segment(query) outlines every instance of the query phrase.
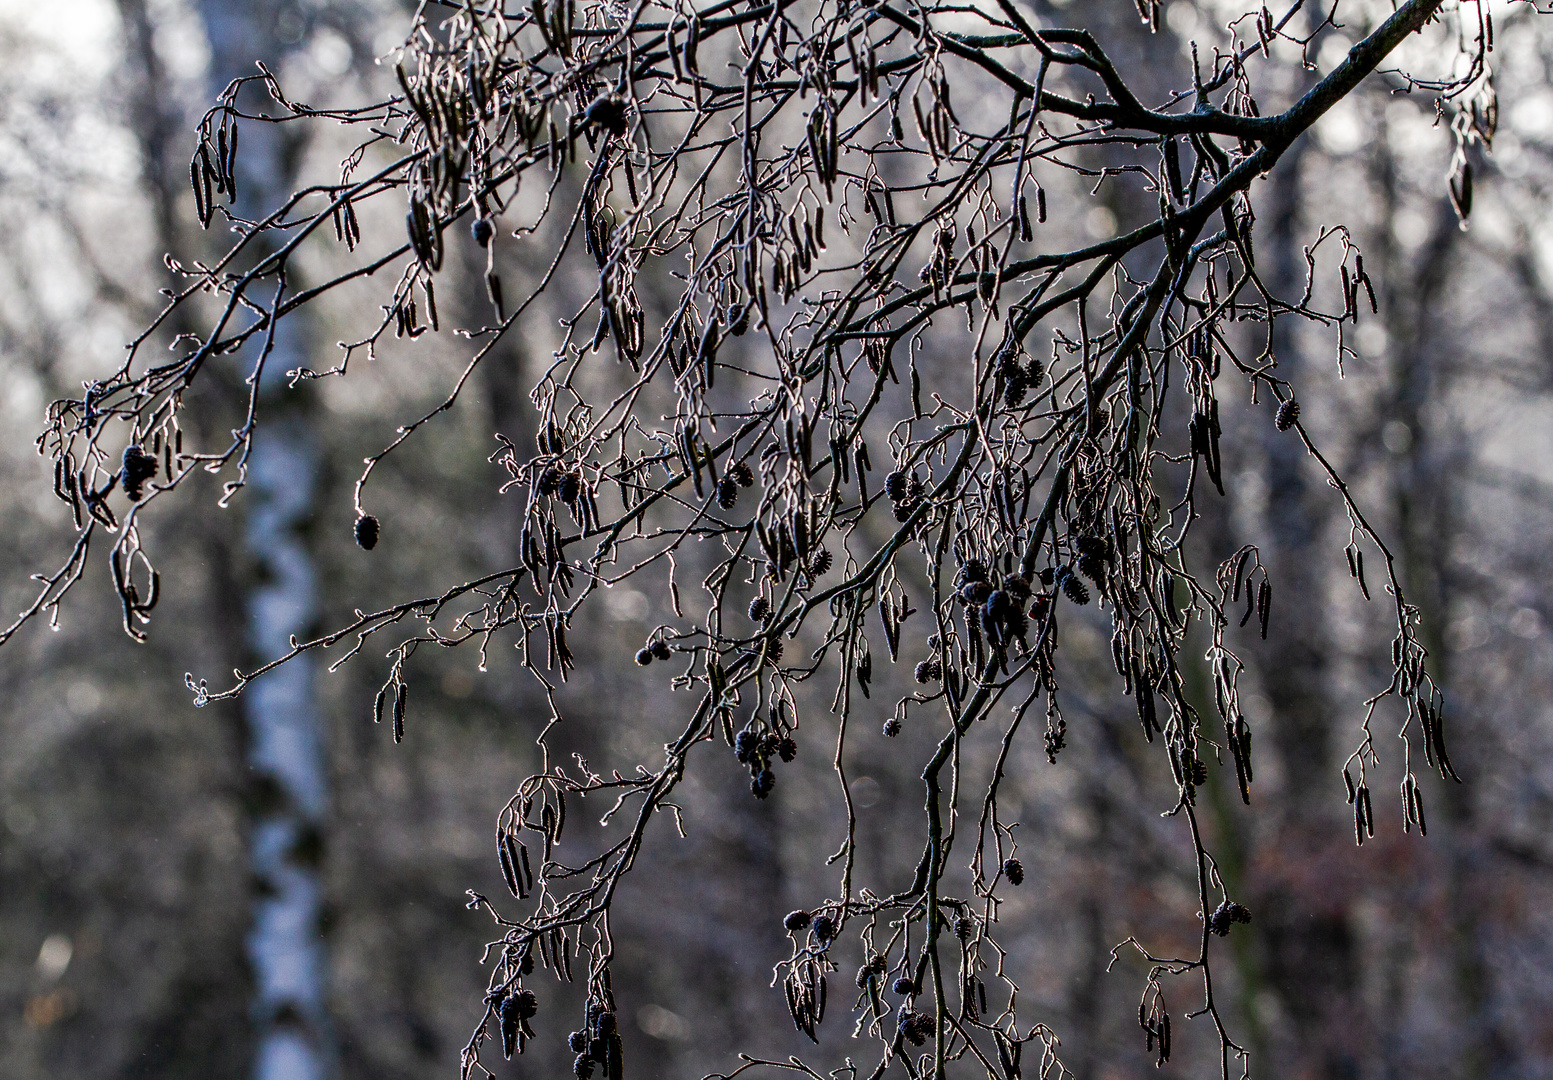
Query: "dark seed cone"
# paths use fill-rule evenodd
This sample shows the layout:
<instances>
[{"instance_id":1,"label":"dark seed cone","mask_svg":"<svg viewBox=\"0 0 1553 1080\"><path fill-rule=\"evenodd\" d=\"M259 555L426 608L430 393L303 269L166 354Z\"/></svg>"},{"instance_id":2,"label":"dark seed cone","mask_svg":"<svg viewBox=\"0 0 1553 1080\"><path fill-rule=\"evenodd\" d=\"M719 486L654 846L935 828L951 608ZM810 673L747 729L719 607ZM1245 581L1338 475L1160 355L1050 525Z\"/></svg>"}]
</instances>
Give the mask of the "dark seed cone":
<instances>
[{"instance_id":1,"label":"dark seed cone","mask_svg":"<svg viewBox=\"0 0 1553 1080\"><path fill-rule=\"evenodd\" d=\"M734 746L736 758L741 764L748 764L755 759L760 745L760 740L757 734L749 729L739 731L735 738Z\"/></svg>"},{"instance_id":2,"label":"dark seed cone","mask_svg":"<svg viewBox=\"0 0 1553 1080\"><path fill-rule=\"evenodd\" d=\"M962 587L959 594L968 604L977 605L984 604L995 591L990 583L981 580L969 581Z\"/></svg>"},{"instance_id":3,"label":"dark seed cone","mask_svg":"<svg viewBox=\"0 0 1553 1080\"><path fill-rule=\"evenodd\" d=\"M1003 863L1003 872L1013 886L1021 886L1024 880L1025 872L1022 863L1016 858L1010 858Z\"/></svg>"},{"instance_id":4,"label":"dark seed cone","mask_svg":"<svg viewBox=\"0 0 1553 1080\"><path fill-rule=\"evenodd\" d=\"M130 445L123 453L119 478L127 496L134 501L139 501L143 495L145 482L155 476L157 471L157 459L145 453L139 445Z\"/></svg>"},{"instance_id":5,"label":"dark seed cone","mask_svg":"<svg viewBox=\"0 0 1553 1080\"><path fill-rule=\"evenodd\" d=\"M759 799L763 800L769 796L775 785L775 775L770 769L763 769L754 774L751 783L751 791Z\"/></svg>"},{"instance_id":6,"label":"dark seed cone","mask_svg":"<svg viewBox=\"0 0 1553 1080\"><path fill-rule=\"evenodd\" d=\"M1080 554L1077 564L1078 571L1097 585L1102 585L1105 577L1106 565L1104 558L1088 553Z\"/></svg>"},{"instance_id":7,"label":"dark seed cone","mask_svg":"<svg viewBox=\"0 0 1553 1080\"><path fill-rule=\"evenodd\" d=\"M1207 918L1209 930L1217 936L1226 936L1234 923L1248 923L1252 920L1248 909L1236 902L1225 900Z\"/></svg>"},{"instance_id":8,"label":"dark seed cone","mask_svg":"<svg viewBox=\"0 0 1553 1080\"><path fill-rule=\"evenodd\" d=\"M731 474L725 474L717 485L717 500L719 507L725 510L733 509L737 502L738 494L738 487Z\"/></svg>"},{"instance_id":9,"label":"dark seed cone","mask_svg":"<svg viewBox=\"0 0 1553 1080\"><path fill-rule=\"evenodd\" d=\"M981 559L971 558L961 564L957 576L957 585L962 586L971 582L982 582L986 581L988 573L987 567Z\"/></svg>"},{"instance_id":10,"label":"dark seed cone","mask_svg":"<svg viewBox=\"0 0 1553 1080\"><path fill-rule=\"evenodd\" d=\"M1029 620L1024 611L1016 607L1009 612L1004 622L1004 628L1007 638L1025 640L1029 627Z\"/></svg>"},{"instance_id":11,"label":"dark seed cone","mask_svg":"<svg viewBox=\"0 0 1553 1080\"><path fill-rule=\"evenodd\" d=\"M537 1013L537 999L531 990L521 989L505 998L501 1004L499 1012L504 1057L510 1059L515 1051L520 1049L520 1037L532 1034L526 1028L526 1022Z\"/></svg>"},{"instance_id":12,"label":"dark seed cone","mask_svg":"<svg viewBox=\"0 0 1553 1080\"><path fill-rule=\"evenodd\" d=\"M576 474L568 473L562 476L559 482L558 491L559 496L563 502L569 505L575 503L581 493L581 480Z\"/></svg>"},{"instance_id":13,"label":"dark seed cone","mask_svg":"<svg viewBox=\"0 0 1553 1080\"><path fill-rule=\"evenodd\" d=\"M477 245L483 248L488 246L494 234L494 227L492 221L486 217L482 217L475 220L471 226L471 235Z\"/></svg>"},{"instance_id":14,"label":"dark seed cone","mask_svg":"<svg viewBox=\"0 0 1553 1080\"><path fill-rule=\"evenodd\" d=\"M748 488L754 484L754 475L749 465L743 462L738 462L729 467L727 475L732 478L739 487Z\"/></svg>"},{"instance_id":15,"label":"dark seed cone","mask_svg":"<svg viewBox=\"0 0 1553 1080\"><path fill-rule=\"evenodd\" d=\"M670 646L664 640L658 640L653 642L650 648L653 657L658 660L666 661L672 658L672 652Z\"/></svg>"},{"instance_id":16,"label":"dark seed cone","mask_svg":"<svg viewBox=\"0 0 1553 1080\"><path fill-rule=\"evenodd\" d=\"M801 909L790 912L784 919L783 924L785 929L790 932L799 932L808 928L811 922L811 914L807 911Z\"/></svg>"},{"instance_id":17,"label":"dark seed cone","mask_svg":"<svg viewBox=\"0 0 1553 1080\"><path fill-rule=\"evenodd\" d=\"M1300 407L1298 401L1292 397L1280 405L1275 417L1275 426L1280 431L1287 431L1298 421L1300 414Z\"/></svg>"},{"instance_id":18,"label":"dark seed cone","mask_svg":"<svg viewBox=\"0 0 1553 1080\"><path fill-rule=\"evenodd\" d=\"M913 1046L921 1047L933 1033L935 1021L932 1015L910 1009L901 1011L899 1021L899 1030Z\"/></svg>"},{"instance_id":19,"label":"dark seed cone","mask_svg":"<svg viewBox=\"0 0 1553 1080\"><path fill-rule=\"evenodd\" d=\"M635 662L639 665L644 667L650 664L654 658L653 651L649 648L642 648L635 653Z\"/></svg>"},{"instance_id":20,"label":"dark seed cone","mask_svg":"<svg viewBox=\"0 0 1553 1080\"><path fill-rule=\"evenodd\" d=\"M763 623L769 616L771 612L770 604L766 597L758 596L751 601L748 610L748 616L752 622Z\"/></svg>"},{"instance_id":21,"label":"dark seed cone","mask_svg":"<svg viewBox=\"0 0 1553 1080\"><path fill-rule=\"evenodd\" d=\"M354 527L354 535L355 541L362 549L370 551L376 546L380 533L380 525L378 519L371 515L364 515L356 520Z\"/></svg>"},{"instance_id":22,"label":"dark seed cone","mask_svg":"<svg viewBox=\"0 0 1553 1080\"><path fill-rule=\"evenodd\" d=\"M1001 590L994 590L987 596L983 608L985 619L989 624L998 624L1005 620L1012 609L1012 602L1006 593Z\"/></svg>"},{"instance_id":23,"label":"dark seed cone","mask_svg":"<svg viewBox=\"0 0 1553 1080\"><path fill-rule=\"evenodd\" d=\"M883 724L883 734L888 737L893 738L899 735L902 728L901 722L897 719L892 717Z\"/></svg>"},{"instance_id":24,"label":"dark seed cone","mask_svg":"<svg viewBox=\"0 0 1553 1080\"><path fill-rule=\"evenodd\" d=\"M1081 606L1089 604L1090 598L1089 590L1082 580L1070 570L1063 568L1060 577L1060 586L1063 592L1071 602Z\"/></svg>"},{"instance_id":25,"label":"dark seed cone","mask_svg":"<svg viewBox=\"0 0 1553 1080\"><path fill-rule=\"evenodd\" d=\"M742 336L748 331L751 319L751 305L740 305L729 313L729 333L733 336Z\"/></svg>"},{"instance_id":26,"label":"dark seed cone","mask_svg":"<svg viewBox=\"0 0 1553 1080\"><path fill-rule=\"evenodd\" d=\"M591 124L597 125L613 135L623 135L627 125L627 109L624 99L615 94L605 94L595 99L588 107L585 113L585 119Z\"/></svg>"},{"instance_id":27,"label":"dark seed cone","mask_svg":"<svg viewBox=\"0 0 1553 1080\"><path fill-rule=\"evenodd\" d=\"M1018 408L1023 402L1027 389L1027 385L1022 375L1008 379L1005 385L1004 398L1006 405L1010 408Z\"/></svg>"}]
</instances>

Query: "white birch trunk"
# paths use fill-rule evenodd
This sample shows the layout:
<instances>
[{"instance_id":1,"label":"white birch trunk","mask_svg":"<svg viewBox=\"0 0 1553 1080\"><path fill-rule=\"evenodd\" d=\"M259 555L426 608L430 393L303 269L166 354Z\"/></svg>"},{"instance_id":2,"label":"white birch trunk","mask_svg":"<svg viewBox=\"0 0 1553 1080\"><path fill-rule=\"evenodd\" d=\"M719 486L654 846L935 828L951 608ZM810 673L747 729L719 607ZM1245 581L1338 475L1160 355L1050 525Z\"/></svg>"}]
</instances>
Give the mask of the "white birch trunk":
<instances>
[{"instance_id":1,"label":"white birch trunk","mask_svg":"<svg viewBox=\"0 0 1553 1080\"><path fill-rule=\"evenodd\" d=\"M326 1005L326 967L319 927L322 887L317 869L295 854L321 824L326 808L327 768L311 658L303 656L250 685L242 699L249 736L248 766L274 781L280 798L252 822L250 862L259 887L247 946L255 983L253 1018L259 1030L255 1080L325 1080L331 1070ZM301 410L286 400L285 372L305 365L306 343L294 319L282 326L266 365L261 408L265 419L250 460L246 493L247 543L262 578L246 598L248 641L257 658L269 659L287 650L290 636L305 634L317 608L314 561L297 530L312 515L316 457ZM209 82L213 95L237 77L256 74L258 59L279 71L288 45L276 39L278 4L264 0L202 0L200 7L211 49ZM281 132L267 125L245 124L238 168L239 214L260 217L280 203L293 185ZM265 104L259 92L243 92L248 108Z\"/></svg>"}]
</instances>

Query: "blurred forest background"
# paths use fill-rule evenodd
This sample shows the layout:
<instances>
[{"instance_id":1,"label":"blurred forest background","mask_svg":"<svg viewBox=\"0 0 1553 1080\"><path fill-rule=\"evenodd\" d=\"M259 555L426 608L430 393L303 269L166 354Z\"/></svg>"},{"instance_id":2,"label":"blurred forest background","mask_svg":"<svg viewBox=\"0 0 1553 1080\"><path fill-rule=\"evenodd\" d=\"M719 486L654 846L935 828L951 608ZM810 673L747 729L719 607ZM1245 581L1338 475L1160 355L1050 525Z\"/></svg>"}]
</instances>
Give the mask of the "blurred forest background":
<instances>
[{"instance_id":1,"label":"blurred forest background","mask_svg":"<svg viewBox=\"0 0 1553 1080\"><path fill-rule=\"evenodd\" d=\"M1500 134L1479 158L1471 230L1460 230L1444 189L1453 141L1426 94L1397 95L1379 78L1330 113L1257 189L1262 267L1277 287L1299 294L1308 245L1324 225L1349 225L1381 294L1340 373L1330 333L1291 327L1275 345L1317 437L1393 544L1448 696L1459 788L1428 778L1430 836L1404 836L1394 801L1380 798L1376 840L1357 850L1339 776L1368 692L1385 681L1385 612L1359 598L1344 567L1347 519L1295 439L1278 437L1265 406L1225 409L1225 472L1238 477L1205 532L1260 544L1272 560L1278 603L1270 639L1252 649L1259 785L1249 812L1215 771L1204 817L1232 890L1255 919L1231 938L1233 966L1220 998L1260 1077L1553 1077L1553 591L1547 574L1553 479L1553 28L1524 6L1496 6ZM247 941L264 882L249 857L254 824L272 810L275 783L252 764L242 703L194 710L182 681L254 664L246 600L270 572L245 540L249 495L219 511L217 481L150 521L168 576L149 645L127 640L97 558L55 632L34 625L0 657L0 1077L92 1080L249 1076L262 1029ZM163 253L196 260L223 245L199 231L186 179L195 123L225 79L264 58L297 101L356 104L390 91L392 69L373 63L403 41L411 10L398 0L6 0L0 11L0 603L14 613L72 535L32 442L47 402L115 364L170 282ZM509 649L480 673L468 652L416 654L410 729L402 746L371 723L372 657L315 680L327 802L285 857L320 883L321 1015L297 1018L338 1080L451 1076L481 1007L488 919L465 909L465 889L500 895L494 815L533 765L545 707ZM1054 767L1033 743L1012 764L1028 881L1002 908L1022 995L1061 1036L1063 1062L1082 1080L1152 1073L1136 1023L1139 962L1109 951L1134 932L1167 949L1199 934L1190 853L1162 757L1144 758L1132 706L1110 676L1105 627L1074 620L1067 634L1069 748ZM797 1048L770 966L786 954L780 917L826 891L815 850L839 841L840 808L819 740L765 803L732 766L691 775L680 790L689 838L658 831L616 912L616 980L632 1077L694 1077L735 1067L737 1049L782 1055ZM440 396L467 354L445 333L385 352L368 372L310 385L290 421L311 462L312 510L294 529L314 568L316 628L391 598L425 594L515 560L493 431L532 446L528 389L544 343L512 341L420 452L388 459L375 492L385 538L370 556L351 543L354 465ZM687 706L630 659L662 614L658 597L622 586L592 608L575 676L562 692L563 743L602 770L647 758ZM924 725L854 747L865 885L907 875L921 844L892 826L891 808L920 801L915 767L934 735ZM1189 40L1208 40L1242 4L1173 0L1154 35L1128 2L1061 5L1060 18L1092 26L1162 99L1185 75ZM1048 230L1099 237L1157 211L1107 184L1092 198L1074 182ZM259 147L283 180L333 174L351 139L320 124L308 137ZM556 1078L571 1070L557 1010L578 1011L575 987L541 1000L546 1035L501 1075ZM378 303L361 290L327 305L302 345L323 367ZM443 275L445 323L484 304L483 255L461 235ZM1186 1025L1167 1075L1198 1075L1214 1040ZM1356 23L1320 39L1316 66L1325 71L1367 27ZM830 1059L847 1054L845 1017L820 1033ZM1301 91L1293 82L1260 91L1269 112Z\"/></svg>"}]
</instances>

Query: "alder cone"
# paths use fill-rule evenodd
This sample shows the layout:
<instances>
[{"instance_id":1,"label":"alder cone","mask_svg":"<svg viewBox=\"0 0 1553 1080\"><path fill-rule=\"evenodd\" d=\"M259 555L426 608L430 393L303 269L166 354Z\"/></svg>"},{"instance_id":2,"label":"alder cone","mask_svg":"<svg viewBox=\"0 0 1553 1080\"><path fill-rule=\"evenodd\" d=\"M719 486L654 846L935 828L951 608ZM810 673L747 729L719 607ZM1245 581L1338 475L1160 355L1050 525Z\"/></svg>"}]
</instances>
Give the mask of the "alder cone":
<instances>
[{"instance_id":1,"label":"alder cone","mask_svg":"<svg viewBox=\"0 0 1553 1080\"><path fill-rule=\"evenodd\" d=\"M614 94L606 94L598 97L586 108L585 117L588 122L601 128L613 135L624 135L627 125L627 105L623 98Z\"/></svg>"},{"instance_id":2,"label":"alder cone","mask_svg":"<svg viewBox=\"0 0 1553 1080\"><path fill-rule=\"evenodd\" d=\"M1300 406L1297 400L1291 397L1280 405L1275 416L1275 426L1280 431L1287 431L1298 421L1300 414Z\"/></svg>"}]
</instances>

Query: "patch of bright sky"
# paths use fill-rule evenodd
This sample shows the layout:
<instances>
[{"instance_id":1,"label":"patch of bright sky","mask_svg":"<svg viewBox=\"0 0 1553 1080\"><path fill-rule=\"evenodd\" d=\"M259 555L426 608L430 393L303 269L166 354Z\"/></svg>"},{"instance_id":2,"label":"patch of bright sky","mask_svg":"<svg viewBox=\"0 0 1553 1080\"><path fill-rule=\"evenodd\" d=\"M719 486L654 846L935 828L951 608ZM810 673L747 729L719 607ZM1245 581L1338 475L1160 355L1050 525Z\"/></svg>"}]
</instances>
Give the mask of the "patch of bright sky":
<instances>
[{"instance_id":1,"label":"patch of bright sky","mask_svg":"<svg viewBox=\"0 0 1553 1080\"><path fill-rule=\"evenodd\" d=\"M196 10L185 0L150 0L151 18L156 28L155 44L158 57L171 76L181 80L203 80L208 67L210 55L204 26Z\"/></svg>"},{"instance_id":2,"label":"patch of bright sky","mask_svg":"<svg viewBox=\"0 0 1553 1080\"><path fill-rule=\"evenodd\" d=\"M57 4L39 4L30 0L0 0L0 29L8 36L33 42L42 47L25 50L25 78L80 89L96 85L113 75L120 61L123 42L116 5L109 0L66 0ZM150 18L156 29L155 47L159 58L174 80L202 77L208 62L208 47L197 14L182 0L150 0Z\"/></svg>"},{"instance_id":3,"label":"patch of bright sky","mask_svg":"<svg viewBox=\"0 0 1553 1080\"><path fill-rule=\"evenodd\" d=\"M46 46L39 50L28 50L26 61L28 77L55 80L85 78L98 82L111 72L119 52L117 16L108 0L67 0L60 4L40 4L26 0L0 0L0 25L16 36L30 38Z\"/></svg>"}]
</instances>

